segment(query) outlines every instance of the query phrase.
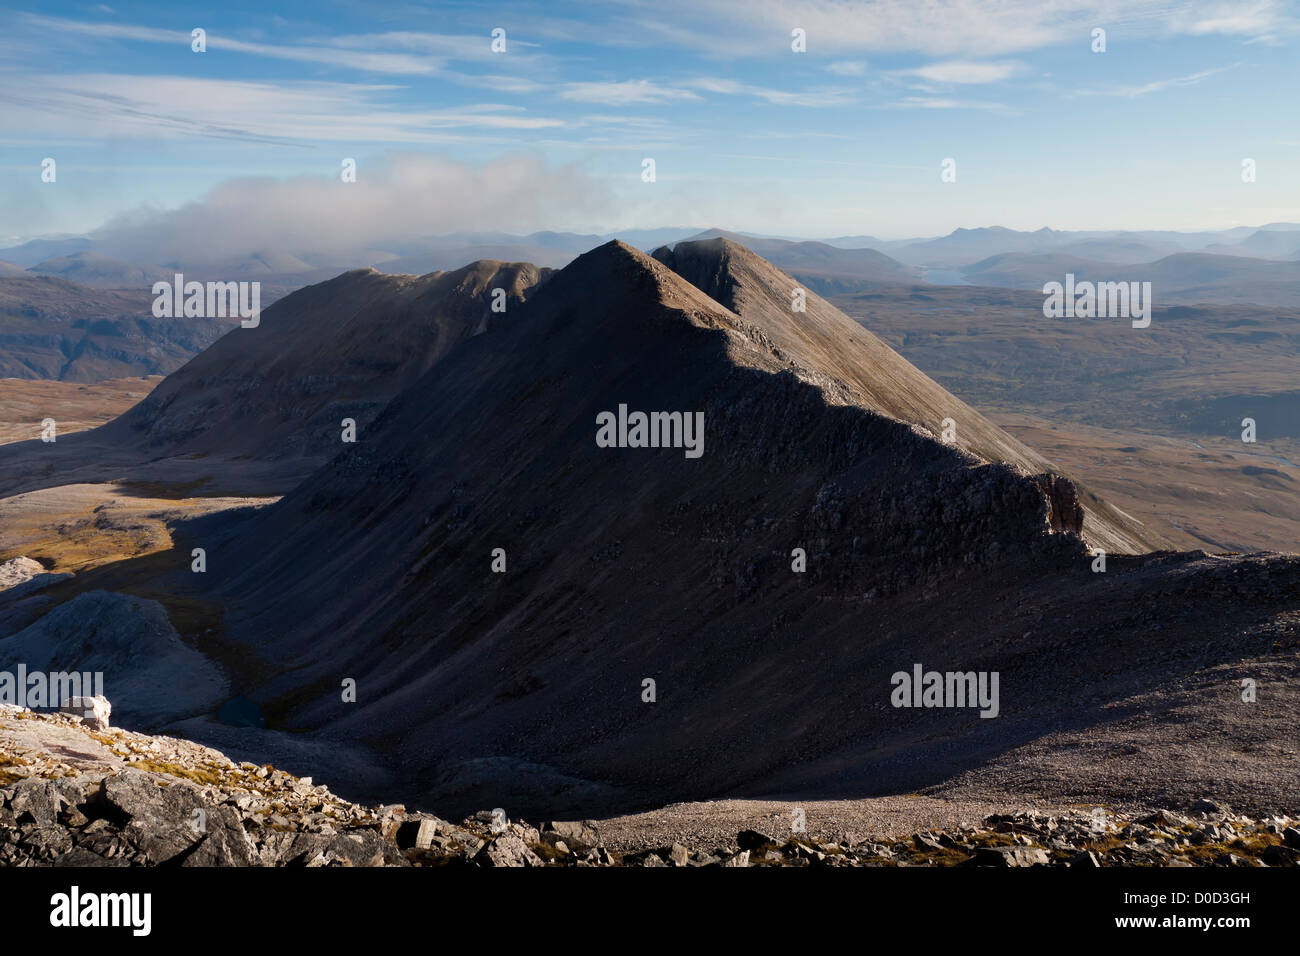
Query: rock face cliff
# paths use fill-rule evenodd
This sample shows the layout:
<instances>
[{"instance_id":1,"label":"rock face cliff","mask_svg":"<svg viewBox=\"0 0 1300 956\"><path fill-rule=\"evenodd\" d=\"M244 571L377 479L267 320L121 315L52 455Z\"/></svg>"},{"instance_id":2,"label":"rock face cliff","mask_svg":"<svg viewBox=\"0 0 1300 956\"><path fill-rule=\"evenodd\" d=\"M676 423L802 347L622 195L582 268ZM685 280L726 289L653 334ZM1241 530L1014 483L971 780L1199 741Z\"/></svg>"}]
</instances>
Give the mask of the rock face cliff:
<instances>
[{"instance_id":1,"label":"rock face cliff","mask_svg":"<svg viewBox=\"0 0 1300 956\"><path fill-rule=\"evenodd\" d=\"M543 863L523 839L552 857L561 856L574 863L590 850L593 863L602 861L599 853L575 840L558 854L553 847L563 833L583 831L581 825L550 825L548 847L538 829L515 824L493 827L474 820L459 828L429 814L407 813L401 805L366 807L340 799L323 786L271 767L231 761L220 752L182 740L131 733L115 728L89 730L78 717L39 714L0 704L0 865L117 866L394 866L464 864L518 866Z\"/></svg>"}]
</instances>

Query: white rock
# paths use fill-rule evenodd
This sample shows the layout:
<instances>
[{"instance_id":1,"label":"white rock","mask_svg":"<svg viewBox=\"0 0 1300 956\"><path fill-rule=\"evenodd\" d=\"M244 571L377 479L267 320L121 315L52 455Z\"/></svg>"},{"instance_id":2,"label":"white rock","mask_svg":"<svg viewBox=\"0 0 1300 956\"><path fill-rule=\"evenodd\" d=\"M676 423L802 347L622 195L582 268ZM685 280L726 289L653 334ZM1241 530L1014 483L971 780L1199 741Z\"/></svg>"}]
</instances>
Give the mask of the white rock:
<instances>
[{"instance_id":1,"label":"white rock","mask_svg":"<svg viewBox=\"0 0 1300 956\"><path fill-rule=\"evenodd\" d=\"M23 583L38 575L45 573L45 567L38 562L23 555L0 564L0 590L6 590Z\"/></svg>"},{"instance_id":2,"label":"white rock","mask_svg":"<svg viewBox=\"0 0 1300 956\"><path fill-rule=\"evenodd\" d=\"M110 725L111 704L104 696L89 697L85 696L72 696L60 707L60 713L81 717L82 722L96 730L107 730Z\"/></svg>"}]
</instances>

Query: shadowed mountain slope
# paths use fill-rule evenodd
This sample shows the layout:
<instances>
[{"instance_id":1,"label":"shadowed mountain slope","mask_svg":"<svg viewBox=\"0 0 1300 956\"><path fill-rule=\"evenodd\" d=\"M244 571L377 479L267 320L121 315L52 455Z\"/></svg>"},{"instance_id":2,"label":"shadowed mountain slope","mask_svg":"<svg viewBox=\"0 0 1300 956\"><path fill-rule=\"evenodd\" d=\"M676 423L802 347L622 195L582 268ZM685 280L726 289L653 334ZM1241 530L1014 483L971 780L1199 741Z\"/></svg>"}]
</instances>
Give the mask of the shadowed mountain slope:
<instances>
[{"instance_id":1,"label":"shadowed mountain slope","mask_svg":"<svg viewBox=\"0 0 1300 956\"><path fill-rule=\"evenodd\" d=\"M62 438L53 447L31 442L0 447L0 494L77 480L97 480L149 462L150 478L178 482L205 482L205 494L217 486L239 488L241 493L276 493L289 489L340 447L343 418L353 418L362 431L380 408L461 342L487 327L492 316L492 290L503 289L510 309L550 273L530 265L483 260L453 271L416 277L357 270L291 294L263 311L257 328L237 328L165 379L144 401L104 427ZM38 479L28 466L38 455L42 468Z\"/></svg>"}]
</instances>

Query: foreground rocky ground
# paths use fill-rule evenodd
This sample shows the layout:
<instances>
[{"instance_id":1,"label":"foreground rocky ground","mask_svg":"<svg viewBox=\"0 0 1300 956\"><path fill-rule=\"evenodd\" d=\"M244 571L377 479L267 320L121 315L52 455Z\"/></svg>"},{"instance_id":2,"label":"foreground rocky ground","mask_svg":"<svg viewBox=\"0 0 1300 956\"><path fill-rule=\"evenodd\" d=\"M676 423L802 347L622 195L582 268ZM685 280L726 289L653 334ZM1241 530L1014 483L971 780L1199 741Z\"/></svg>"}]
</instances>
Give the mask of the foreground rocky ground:
<instances>
[{"instance_id":1,"label":"foreground rocky ground","mask_svg":"<svg viewBox=\"0 0 1300 956\"><path fill-rule=\"evenodd\" d=\"M1206 799L1179 813L1166 810L1117 816L1102 809L988 814L981 823L864 839L846 831L827 839L813 831L745 829L707 845L683 835L682 842L628 841L626 821L611 821L609 829L624 832L606 846L601 823L552 821L536 827L488 809L456 824L397 806L366 807L341 799L325 787L268 766L233 762L217 751L186 741L91 726L75 715L44 714L0 704L0 865L13 866L223 866L844 866L1295 866L1300 859L1300 821L1286 817L1243 816Z\"/></svg>"}]
</instances>

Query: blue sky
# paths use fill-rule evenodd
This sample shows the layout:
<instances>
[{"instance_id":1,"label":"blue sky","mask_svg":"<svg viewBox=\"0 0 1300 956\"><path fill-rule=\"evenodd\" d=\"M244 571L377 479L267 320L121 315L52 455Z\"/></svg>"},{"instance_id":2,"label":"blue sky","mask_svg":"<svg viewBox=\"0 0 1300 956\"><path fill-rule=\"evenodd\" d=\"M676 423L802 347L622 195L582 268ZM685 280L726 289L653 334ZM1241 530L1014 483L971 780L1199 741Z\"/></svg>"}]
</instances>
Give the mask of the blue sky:
<instances>
[{"instance_id":1,"label":"blue sky","mask_svg":"<svg viewBox=\"0 0 1300 956\"><path fill-rule=\"evenodd\" d=\"M1300 112L1296 107L1300 11L1281 2L1037 2L780 0L623 1L606 3L330 3L254 4L48 3L0 8L0 239L165 221L192 231L248 228L261 242L291 242L349 229L363 242L393 232L580 230L709 225L773 235L911 237L994 223L1022 229L1216 228L1300 219ZM358 183L338 181L343 157L357 159ZM56 183L40 182L44 157L58 161ZM190 51L194 27L207 30L207 53ZM957 182L941 182L940 163L956 159ZM505 28L507 52L492 53L490 33ZM793 28L806 30L807 53L791 51ZM1241 182L1241 161L1256 160L1257 182ZM657 182L641 180L643 158L655 158ZM1094 27L1106 29L1106 53L1092 52Z\"/></svg>"}]
</instances>

